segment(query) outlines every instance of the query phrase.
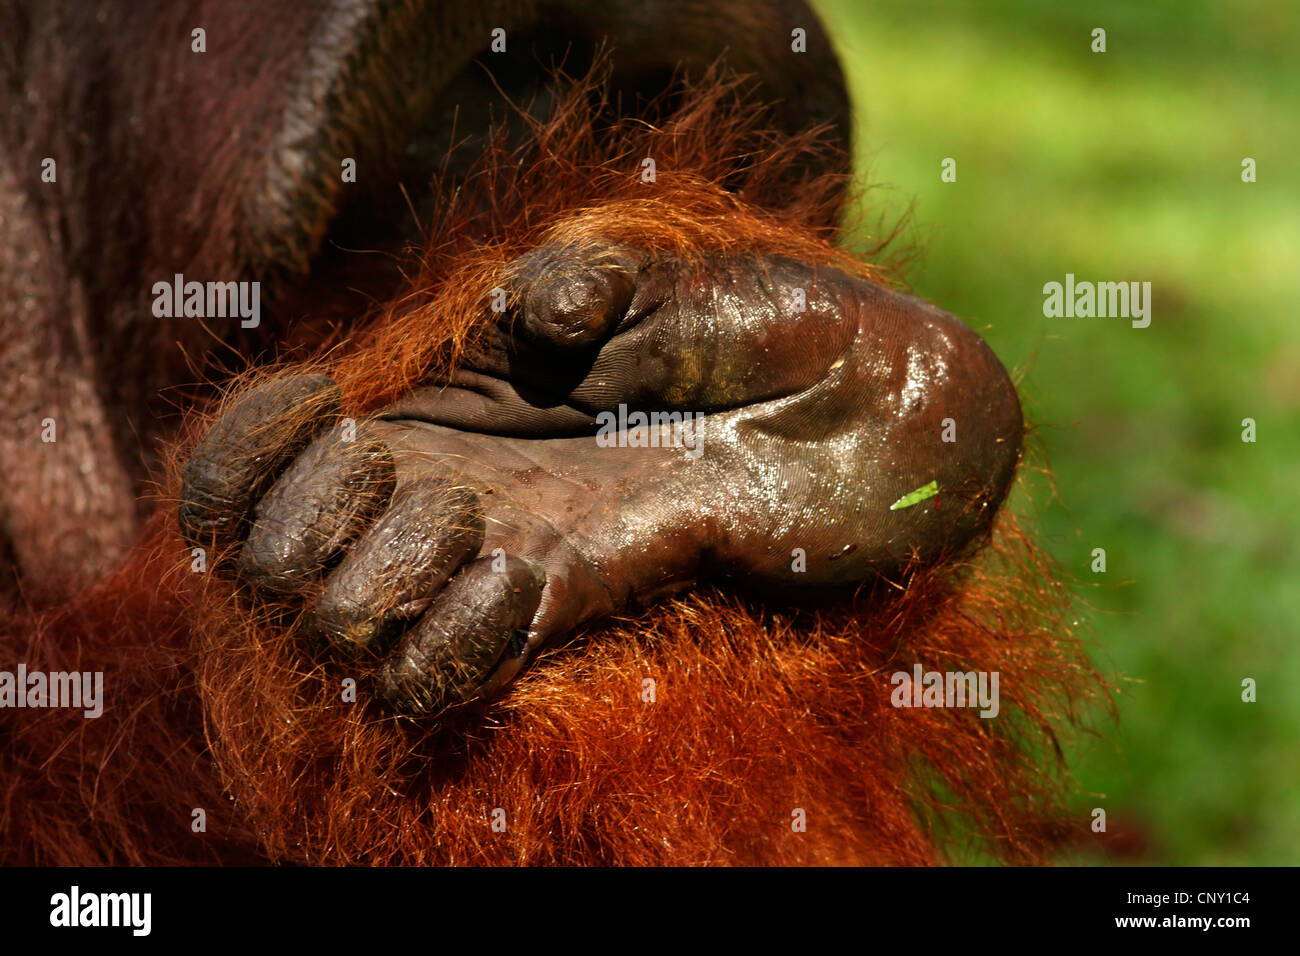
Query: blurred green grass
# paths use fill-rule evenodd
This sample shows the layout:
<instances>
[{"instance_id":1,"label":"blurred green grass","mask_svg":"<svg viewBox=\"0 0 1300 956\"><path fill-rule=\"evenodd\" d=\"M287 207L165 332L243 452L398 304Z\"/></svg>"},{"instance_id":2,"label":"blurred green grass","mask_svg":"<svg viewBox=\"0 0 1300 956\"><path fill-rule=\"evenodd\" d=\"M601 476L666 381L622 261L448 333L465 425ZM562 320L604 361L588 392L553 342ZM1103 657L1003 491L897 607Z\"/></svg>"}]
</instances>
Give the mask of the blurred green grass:
<instances>
[{"instance_id":1,"label":"blurred green grass","mask_svg":"<svg viewBox=\"0 0 1300 956\"><path fill-rule=\"evenodd\" d=\"M865 222L891 221L914 208L907 234L921 249L906 278L915 291L979 328L1009 368L1022 370L1026 409L1046 448L1058 497L1042 480L1030 481L1014 506L1034 513L1044 544L1079 583L1098 665L1119 678L1119 723L1103 740L1075 740L1070 750L1082 827L1094 806L1106 807L1110 831L1131 834L1144 848L1131 862L1183 864L1292 864L1300 862L1300 556L1296 485L1300 455L1300 295L1300 6L1292 2L1089 3L1074 11L1021 0L950 2L816 0L844 63L857 112L856 168L869 190ZM1125 319L1045 319L1042 286L1071 272L1079 279L1152 281L1151 327L1133 330ZM1107 574L1090 572L1092 548L1107 549ZM1090 52L1092 28L1106 28L1108 53ZM1256 419L1258 443L1241 442L1241 420ZM1257 703L1239 700L1245 676L1258 682ZM957 182L939 181L944 157L957 160ZM1258 182L1241 182L1241 160L1256 159Z\"/></svg>"}]
</instances>

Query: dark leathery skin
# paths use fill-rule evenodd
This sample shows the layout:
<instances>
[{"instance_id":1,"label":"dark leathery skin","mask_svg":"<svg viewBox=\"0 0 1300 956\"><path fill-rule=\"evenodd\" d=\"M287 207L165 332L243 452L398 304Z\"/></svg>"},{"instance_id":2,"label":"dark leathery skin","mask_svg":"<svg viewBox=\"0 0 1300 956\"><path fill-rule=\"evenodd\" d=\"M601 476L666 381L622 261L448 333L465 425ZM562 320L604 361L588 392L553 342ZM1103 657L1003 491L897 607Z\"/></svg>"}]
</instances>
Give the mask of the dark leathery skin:
<instances>
[{"instance_id":1,"label":"dark leathery skin","mask_svg":"<svg viewBox=\"0 0 1300 956\"><path fill-rule=\"evenodd\" d=\"M482 546L484 520L479 502L472 490L423 473L418 479L402 482L386 509L330 575L328 585L313 614L314 628L340 649L365 649L420 615L463 563L475 557Z\"/></svg>"},{"instance_id":2,"label":"dark leathery skin","mask_svg":"<svg viewBox=\"0 0 1300 956\"><path fill-rule=\"evenodd\" d=\"M314 583L320 570L356 538L389 501L395 482L395 466L387 446L376 437L363 436L347 441L337 428L318 437L294 462L255 507L252 526L241 552L238 565L240 576L265 591L284 594L304 591Z\"/></svg>"},{"instance_id":3,"label":"dark leathery skin","mask_svg":"<svg viewBox=\"0 0 1300 956\"><path fill-rule=\"evenodd\" d=\"M341 396L337 385L326 376L312 375L272 380L249 390L222 416L197 445L183 471L184 495L177 513L182 532L197 545L228 544L239 535L258 495L268 484L318 432L329 426L338 415Z\"/></svg>"},{"instance_id":4,"label":"dark leathery skin","mask_svg":"<svg viewBox=\"0 0 1300 956\"><path fill-rule=\"evenodd\" d=\"M448 586L438 604L403 638L401 646L382 666L377 677L378 695L398 711L414 714L433 714L450 705L476 696L517 633L526 628L538 606L546 577L540 565L526 558L503 557L500 571L494 567L495 558L482 558L467 566Z\"/></svg>"},{"instance_id":5,"label":"dark leathery skin","mask_svg":"<svg viewBox=\"0 0 1300 956\"><path fill-rule=\"evenodd\" d=\"M400 711L426 713L506 685L546 641L711 578L811 594L959 553L985 534L1013 478L1023 436L1020 406L1008 374L981 338L957 319L919 299L840 272L777 257L716 257L701 268L617 248L593 257L586 262L564 262L564 249L534 252L536 288L515 289L515 302L531 302L535 322L508 315L490 344L450 383L419 388L364 425L365 441L384 445L392 459L396 491L332 569L322 566L324 592L314 614L337 643L390 653L377 684L381 697ZM597 416L621 404L632 410L698 413L692 447L603 447L596 442ZM306 512L338 499L337 488L313 490L309 479L298 492ZM890 505L933 480L938 495L897 511ZM502 589L509 575L545 582L535 602L528 587ZM293 514L292 499L277 486L268 497L282 513ZM553 309L537 302L549 291L559 300ZM494 553L508 570L491 571ZM801 288L808 307L794 310ZM957 440L942 441L946 423Z\"/></svg>"}]
</instances>

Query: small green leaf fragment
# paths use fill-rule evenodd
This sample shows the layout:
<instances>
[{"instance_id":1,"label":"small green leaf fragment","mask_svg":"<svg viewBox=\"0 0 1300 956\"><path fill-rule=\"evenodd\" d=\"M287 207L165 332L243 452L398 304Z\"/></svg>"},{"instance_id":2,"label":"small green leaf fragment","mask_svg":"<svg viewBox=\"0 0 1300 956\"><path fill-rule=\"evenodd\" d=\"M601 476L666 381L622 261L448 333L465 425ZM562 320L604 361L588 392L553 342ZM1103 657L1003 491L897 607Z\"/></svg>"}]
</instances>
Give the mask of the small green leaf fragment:
<instances>
[{"instance_id":1,"label":"small green leaf fragment","mask_svg":"<svg viewBox=\"0 0 1300 956\"><path fill-rule=\"evenodd\" d=\"M917 504L938 494L938 484L935 480L901 497L890 506L890 510L894 511L910 507Z\"/></svg>"}]
</instances>

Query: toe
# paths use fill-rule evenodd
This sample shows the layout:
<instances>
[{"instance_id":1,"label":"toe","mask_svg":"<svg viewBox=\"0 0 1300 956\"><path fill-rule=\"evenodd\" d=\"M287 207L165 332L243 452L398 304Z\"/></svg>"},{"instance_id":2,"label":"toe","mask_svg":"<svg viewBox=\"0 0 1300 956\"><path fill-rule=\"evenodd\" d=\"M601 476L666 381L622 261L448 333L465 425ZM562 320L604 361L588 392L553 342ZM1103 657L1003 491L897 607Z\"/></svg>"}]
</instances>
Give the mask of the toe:
<instances>
[{"instance_id":1,"label":"toe","mask_svg":"<svg viewBox=\"0 0 1300 956\"><path fill-rule=\"evenodd\" d=\"M276 379L245 392L217 421L197 445L183 471L181 502L177 513L181 531L191 543L206 545L215 539L220 545L232 542L242 534L254 501L290 462L322 429L333 423L340 411L341 391L330 378L320 375L299 375Z\"/></svg>"},{"instance_id":2,"label":"toe","mask_svg":"<svg viewBox=\"0 0 1300 956\"><path fill-rule=\"evenodd\" d=\"M546 245L534 250L515 261L512 271L512 285L519 295L519 316L524 333L531 339L563 347L579 347L595 343L605 338L626 312L635 292L635 277L639 264L634 254L619 247L586 248Z\"/></svg>"},{"instance_id":3,"label":"toe","mask_svg":"<svg viewBox=\"0 0 1300 956\"><path fill-rule=\"evenodd\" d=\"M478 497L471 491L446 480L426 478L398 486L387 509L327 578L325 590L313 613L313 628L340 649L353 650L372 647L421 614L460 566L480 552L484 537L485 519Z\"/></svg>"},{"instance_id":4,"label":"toe","mask_svg":"<svg viewBox=\"0 0 1300 956\"><path fill-rule=\"evenodd\" d=\"M501 659L510 654L512 641L522 636L539 605L546 577L541 565L527 558L508 556L500 558L482 558L469 565L453 579L419 624L409 631L399 649L381 668L377 681L378 695L395 709L408 714L429 715L477 695Z\"/></svg>"},{"instance_id":5,"label":"toe","mask_svg":"<svg viewBox=\"0 0 1300 956\"><path fill-rule=\"evenodd\" d=\"M255 507L253 524L238 561L240 574L247 582L272 593L301 592L317 580L325 567L358 534L389 501L395 482L395 467L391 452L382 441L359 436L355 441L343 442L336 430L317 439L292 465Z\"/></svg>"}]
</instances>

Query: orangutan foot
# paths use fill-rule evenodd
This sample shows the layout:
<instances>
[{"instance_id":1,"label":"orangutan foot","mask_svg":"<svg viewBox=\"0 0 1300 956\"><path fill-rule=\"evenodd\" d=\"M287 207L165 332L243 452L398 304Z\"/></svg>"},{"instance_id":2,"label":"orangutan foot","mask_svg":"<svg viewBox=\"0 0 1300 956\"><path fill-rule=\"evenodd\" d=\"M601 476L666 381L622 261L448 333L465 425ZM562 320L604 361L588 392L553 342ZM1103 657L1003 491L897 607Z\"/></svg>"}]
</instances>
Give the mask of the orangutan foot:
<instances>
[{"instance_id":1,"label":"orangutan foot","mask_svg":"<svg viewBox=\"0 0 1300 956\"><path fill-rule=\"evenodd\" d=\"M235 573L265 599L304 603L309 628L343 652L385 654L376 677L376 693L398 711L423 715L496 692L518 674L540 646L580 627L708 580L732 580L809 595L952 555L980 541L1008 490L1019 455L1023 422L1014 387L990 348L960 321L921 300L836 271L778 257L716 257L701 267L593 239L578 246L544 246L517 260L510 271L510 311L467 365L446 381L422 386L352 429L339 428L340 390L327 376L305 375L272 380L245 393L214 423L185 468L179 524L194 545L238 545Z\"/></svg>"}]
</instances>

